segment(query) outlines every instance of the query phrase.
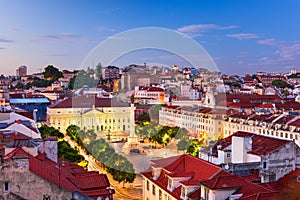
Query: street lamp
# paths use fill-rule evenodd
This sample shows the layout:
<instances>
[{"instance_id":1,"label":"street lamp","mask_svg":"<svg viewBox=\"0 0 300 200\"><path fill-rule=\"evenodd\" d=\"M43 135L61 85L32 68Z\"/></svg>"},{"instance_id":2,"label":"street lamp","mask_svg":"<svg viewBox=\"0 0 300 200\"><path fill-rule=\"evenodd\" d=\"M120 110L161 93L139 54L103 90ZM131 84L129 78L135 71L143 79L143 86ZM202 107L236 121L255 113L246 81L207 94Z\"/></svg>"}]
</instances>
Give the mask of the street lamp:
<instances>
[{"instance_id":1,"label":"street lamp","mask_svg":"<svg viewBox=\"0 0 300 200\"><path fill-rule=\"evenodd\" d=\"M33 112L33 118L36 123L37 121L37 115L38 109L34 109Z\"/></svg>"}]
</instances>

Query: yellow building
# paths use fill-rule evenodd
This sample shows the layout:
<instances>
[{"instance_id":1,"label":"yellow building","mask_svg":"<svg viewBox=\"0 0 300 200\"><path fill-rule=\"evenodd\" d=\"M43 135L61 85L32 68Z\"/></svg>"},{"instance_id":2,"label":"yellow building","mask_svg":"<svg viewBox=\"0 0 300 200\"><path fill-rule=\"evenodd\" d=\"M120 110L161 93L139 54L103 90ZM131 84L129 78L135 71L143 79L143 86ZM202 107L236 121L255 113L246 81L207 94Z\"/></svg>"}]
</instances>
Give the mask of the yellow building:
<instances>
[{"instance_id":1,"label":"yellow building","mask_svg":"<svg viewBox=\"0 0 300 200\"><path fill-rule=\"evenodd\" d=\"M223 136L223 117L226 111L216 109L206 108L190 107L170 106L166 106L161 108L159 112L159 123L163 125L173 126L177 126L182 128L186 128L195 138L201 138L211 140L215 140Z\"/></svg>"},{"instance_id":2,"label":"yellow building","mask_svg":"<svg viewBox=\"0 0 300 200\"><path fill-rule=\"evenodd\" d=\"M110 133L128 133L134 131L134 112L135 108L133 105L131 106L127 103L120 102L115 99L111 98L99 98L95 96L89 97L79 97L74 97L66 99L55 104L51 105L47 108L47 120L49 125L61 130L64 133L69 125L75 125L79 126L82 130L87 130L91 129L95 131L98 135Z\"/></svg>"}]
</instances>

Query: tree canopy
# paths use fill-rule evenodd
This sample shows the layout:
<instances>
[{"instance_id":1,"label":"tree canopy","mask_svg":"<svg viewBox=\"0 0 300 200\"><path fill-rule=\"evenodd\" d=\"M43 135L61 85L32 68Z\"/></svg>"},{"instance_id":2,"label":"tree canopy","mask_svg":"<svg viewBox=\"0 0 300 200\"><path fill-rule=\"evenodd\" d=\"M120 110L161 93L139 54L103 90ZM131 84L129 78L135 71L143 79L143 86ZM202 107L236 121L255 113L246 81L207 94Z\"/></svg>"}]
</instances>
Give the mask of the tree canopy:
<instances>
[{"instance_id":1,"label":"tree canopy","mask_svg":"<svg viewBox=\"0 0 300 200\"><path fill-rule=\"evenodd\" d=\"M73 78L72 83L70 82L71 83L67 86L71 89L71 88L74 89L82 88L85 85L92 87L97 85L97 81L92 78L92 75L94 74L89 74L88 72L84 70L80 70L77 75L77 76Z\"/></svg>"},{"instance_id":2,"label":"tree canopy","mask_svg":"<svg viewBox=\"0 0 300 200\"><path fill-rule=\"evenodd\" d=\"M193 156L198 157L199 153L199 149L202 145L202 142L201 141L197 139L194 139L189 142L190 144L188 148L187 149L187 153Z\"/></svg>"},{"instance_id":3,"label":"tree canopy","mask_svg":"<svg viewBox=\"0 0 300 200\"><path fill-rule=\"evenodd\" d=\"M292 88L293 86L282 80L274 80L272 83L272 85L276 87L277 88Z\"/></svg>"},{"instance_id":4,"label":"tree canopy","mask_svg":"<svg viewBox=\"0 0 300 200\"><path fill-rule=\"evenodd\" d=\"M112 175L114 180L125 183L127 182L132 183L134 180L136 176L135 171L132 164L129 162L127 158L121 155L117 154L113 148L103 139L99 139L99 140L92 141L87 147L87 149L91 152L94 157L102 163L107 172L108 172Z\"/></svg>"},{"instance_id":5,"label":"tree canopy","mask_svg":"<svg viewBox=\"0 0 300 200\"><path fill-rule=\"evenodd\" d=\"M146 124L149 124L150 122L150 118L149 113L146 112L142 113L142 114L138 116L138 121L142 126Z\"/></svg>"},{"instance_id":6,"label":"tree canopy","mask_svg":"<svg viewBox=\"0 0 300 200\"><path fill-rule=\"evenodd\" d=\"M47 136L54 136L60 139L64 138L63 132L62 134L58 129L55 129L55 128L51 126L44 125L40 127L39 130L41 134L41 135L43 138Z\"/></svg>"},{"instance_id":7,"label":"tree canopy","mask_svg":"<svg viewBox=\"0 0 300 200\"><path fill-rule=\"evenodd\" d=\"M44 78L47 80L54 81L58 80L58 79L63 77L63 75L61 71L58 71L60 70L52 65L48 65L44 70L43 75L44 73Z\"/></svg>"}]
</instances>

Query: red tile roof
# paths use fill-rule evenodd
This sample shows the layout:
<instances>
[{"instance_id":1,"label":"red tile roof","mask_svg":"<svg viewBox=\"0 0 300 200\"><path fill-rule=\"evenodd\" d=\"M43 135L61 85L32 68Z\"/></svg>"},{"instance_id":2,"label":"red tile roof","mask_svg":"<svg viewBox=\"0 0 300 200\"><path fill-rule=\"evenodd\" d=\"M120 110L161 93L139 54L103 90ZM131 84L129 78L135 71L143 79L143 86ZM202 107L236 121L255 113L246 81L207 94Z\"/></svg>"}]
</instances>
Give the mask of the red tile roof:
<instances>
[{"instance_id":1,"label":"red tile roof","mask_svg":"<svg viewBox=\"0 0 300 200\"><path fill-rule=\"evenodd\" d=\"M170 172L176 173L177 172L200 172L194 174L193 179L195 179L200 181L202 180L206 180L210 178L221 170L221 168L213 164L198 158L192 156L187 154L183 154L176 160L172 163L165 167L163 168ZM198 171L201 169L201 172Z\"/></svg>"},{"instance_id":2,"label":"red tile roof","mask_svg":"<svg viewBox=\"0 0 300 200\"><path fill-rule=\"evenodd\" d=\"M98 172L86 171L81 167L71 162L60 159L58 159L58 163L56 163L51 160L47 158L45 154L40 154L35 157L29 154L20 148L16 148L11 152L3 157L3 159L10 159L17 156L25 156L29 158L29 170L33 173L53 183L70 191L77 191L90 197L96 198L100 196L104 199L107 197L112 198L112 195L116 192L112 189L109 190L110 184L106 175L104 174L98 174Z\"/></svg>"},{"instance_id":3,"label":"red tile roof","mask_svg":"<svg viewBox=\"0 0 300 200\"><path fill-rule=\"evenodd\" d=\"M162 168L161 173L157 180L153 180L151 171L149 171L142 173L143 176L149 179L166 191L174 197L180 200L181 190L181 186L177 188L172 192L167 189L168 183L168 176L172 177L172 175L176 174L180 177L190 177L190 179L185 181L180 182L184 185L186 184L189 185L199 185L199 181L209 180L207 179L211 178L222 171L221 168L199 158L194 157L187 154L182 155L158 160L153 162L156 168Z\"/></svg>"},{"instance_id":4,"label":"red tile roof","mask_svg":"<svg viewBox=\"0 0 300 200\"><path fill-rule=\"evenodd\" d=\"M277 192L263 192L261 193L255 193L251 195L249 195L245 197L244 198L244 194L241 198L238 199L241 200L280 200L287 199L284 194L281 194ZM290 198L289 200L291 200Z\"/></svg>"},{"instance_id":5,"label":"red tile roof","mask_svg":"<svg viewBox=\"0 0 300 200\"><path fill-rule=\"evenodd\" d=\"M294 197L294 199L298 198L299 200L300 194L300 181L297 180L300 180L300 169L298 168L296 168L296 170L290 173L279 180L279 184L280 183L286 186L286 188L290 189L290 192L289 192L292 197Z\"/></svg>"},{"instance_id":6,"label":"red tile roof","mask_svg":"<svg viewBox=\"0 0 300 200\"><path fill-rule=\"evenodd\" d=\"M265 103L267 104L262 104L257 107L260 108L272 108L270 109L274 108L274 105L270 103Z\"/></svg>"},{"instance_id":7,"label":"red tile roof","mask_svg":"<svg viewBox=\"0 0 300 200\"><path fill-rule=\"evenodd\" d=\"M232 144L232 138L233 136L246 137L252 137L252 150L247 153L258 155L261 156L266 155L275 151L292 141L285 140L269 137L248 132L240 131L237 132L217 142L213 148L213 154L217 155L217 148L220 144L222 149L226 148Z\"/></svg>"},{"instance_id":8,"label":"red tile roof","mask_svg":"<svg viewBox=\"0 0 300 200\"><path fill-rule=\"evenodd\" d=\"M17 148L15 149L9 153L4 156L3 159L8 159L21 156L24 157L22 156L26 156L26 157L30 155L22 149L21 148Z\"/></svg>"},{"instance_id":9,"label":"red tile roof","mask_svg":"<svg viewBox=\"0 0 300 200\"><path fill-rule=\"evenodd\" d=\"M19 140L27 140L31 138L19 132L15 131L0 131L0 138L18 139Z\"/></svg>"},{"instance_id":10,"label":"red tile roof","mask_svg":"<svg viewBox=\"0 0 300 200\"><path fill-rule=\"evenodd\" d=\"M210 179L205 181L201 181L201 184L213 190L222 189L228 189L241 188L245 181L246 180L241 177L236 175L229 174L229 173L225 175L218 175ZM223 172L222 174L224 174Z\"/></svg>"},{"instance_id":11,"label":"red tile roof","mask_svg":"<svg viewBox=\"0 0 300 200\"><path fill-rule=\"evenodd\" d=\"M299 119L297 120L296 120L289 124L289 125L294 126L300 127L300 119Z\"/></svg>"},{"instance_id":12,"label":"red tile roof","mask_svg":"<svg viewBox=\"0 0 300 200\"><path fill-rule=\"evenodd\" d=\"M97 107L128 107L129 105L128 103L124 103L120 102L115 99L111 98L99 98L95 96L84 97L80 96L81 97L76 97L68 98L57 103L50 105L49 108L92 108L94 105L97 109Z\"/></svg>"}]
</instances>

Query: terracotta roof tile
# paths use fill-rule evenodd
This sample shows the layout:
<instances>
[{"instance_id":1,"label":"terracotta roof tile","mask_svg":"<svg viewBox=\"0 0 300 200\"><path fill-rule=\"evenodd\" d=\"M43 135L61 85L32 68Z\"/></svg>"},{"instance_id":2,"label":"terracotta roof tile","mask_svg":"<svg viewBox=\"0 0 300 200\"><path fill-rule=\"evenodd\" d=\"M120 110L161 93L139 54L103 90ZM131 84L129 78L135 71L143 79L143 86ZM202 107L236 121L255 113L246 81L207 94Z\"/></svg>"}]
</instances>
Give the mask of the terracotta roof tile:
<instances>
[{"instance_id":1,"label":"terracotta roof tile","mask_svg":"<svg viewBox=\"0 0 300 200\"><path fill-rule=\"evenodd\" d=\"M68 98L57 103L50 105L49 108L92 108L94 105L97 109L97 107L128 107L129 105L128 103L124 103L120 102L115 99L111 98L99 98L95 96L84 97L80 96L82 97L76 97Z\"/></svg>"},{"instance_id":2,"label":"terracotta roof tile","mask_svg":"<svg viewBox=\"0 0 300 200\"><path fill-rule=\"evenodd\" d=\"M222 149L226 148L232 144L232 138L233 136L246 137L251 137L252 135L252 150L247 153L249 153L261 156L266 155L275 151L287 144L291 142L291 141L274 138L261 135L258 135L253 133L241 131L239 131L217 142L213 148L213 154L217 154L217 148L220 144Z\"/></svg>"}]
</instances>

